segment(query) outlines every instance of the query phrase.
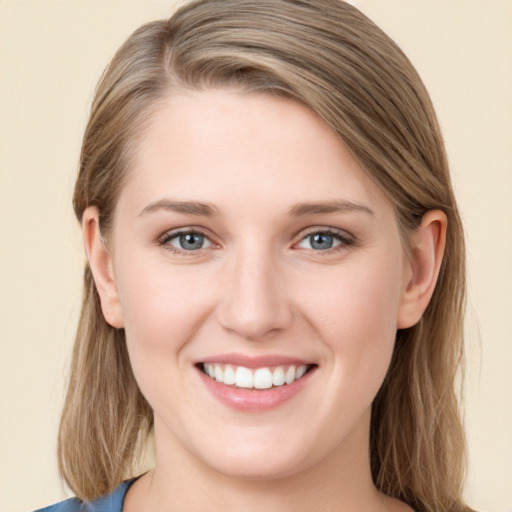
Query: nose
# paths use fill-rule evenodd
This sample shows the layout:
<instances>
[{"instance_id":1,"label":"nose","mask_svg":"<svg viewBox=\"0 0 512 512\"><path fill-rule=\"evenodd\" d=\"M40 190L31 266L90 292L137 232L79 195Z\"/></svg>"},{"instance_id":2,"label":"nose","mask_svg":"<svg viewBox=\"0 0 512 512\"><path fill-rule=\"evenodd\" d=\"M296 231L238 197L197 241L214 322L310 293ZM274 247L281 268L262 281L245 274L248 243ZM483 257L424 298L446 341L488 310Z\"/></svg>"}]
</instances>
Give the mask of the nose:
<instances>
[{"instance_id":1,"label":"nose","mask_svg":"<svg viewBox=\"0 0 512 512\"><path fill-rule=\"evenodd\" d=\"M276 258L262 250L248 248L235 254L227 266L224 282L226 286L218 308L218 319L223 328L238 335L247 340L256 341L266 339L288 328L292 321L293 315L291 304L287 297L287 291L280 265L276 262Z\"/></svg>"}]
</instances>

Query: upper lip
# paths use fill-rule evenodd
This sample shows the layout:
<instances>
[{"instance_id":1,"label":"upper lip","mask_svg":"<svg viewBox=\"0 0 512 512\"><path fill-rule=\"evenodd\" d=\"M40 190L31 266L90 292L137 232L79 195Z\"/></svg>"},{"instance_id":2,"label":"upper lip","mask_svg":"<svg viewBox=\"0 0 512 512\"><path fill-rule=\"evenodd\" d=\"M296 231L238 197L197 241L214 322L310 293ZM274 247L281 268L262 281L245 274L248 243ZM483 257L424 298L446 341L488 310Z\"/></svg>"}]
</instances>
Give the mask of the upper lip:
<instances>
[{"instance_id":1,"label":"upper lip","mask_svg":"<svg viewBox=\"0 0 512 512\"><path fill-rule=\"evenodd\" d=\"M314 362L299 358L281 355L273 355L251 356L233 353L226 353L205 358L198 362L198 364L228 364L234 366L241 366L253 369L265 367L271 367L285 365L310 365Z\"/></svg>"}]
</instances>

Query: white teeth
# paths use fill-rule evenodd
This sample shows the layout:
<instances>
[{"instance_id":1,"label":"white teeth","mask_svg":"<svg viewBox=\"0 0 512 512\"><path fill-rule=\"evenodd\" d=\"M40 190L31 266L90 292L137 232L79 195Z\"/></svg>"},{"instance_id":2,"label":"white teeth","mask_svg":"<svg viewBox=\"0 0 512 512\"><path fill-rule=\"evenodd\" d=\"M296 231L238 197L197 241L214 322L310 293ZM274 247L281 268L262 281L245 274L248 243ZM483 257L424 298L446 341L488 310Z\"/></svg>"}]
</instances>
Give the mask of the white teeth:
<instances>
[{"instance_id":1,"label":"white teeth","mask_svg":"<svg viewBox=\"0 0 512 512\"><path fill-rule=\"evenodd\" d=\"M215 377L215 371L213 365L209 364L205 364L204 367L205 370L208 375L213 378Z\"/></svg>"},{"instance_id":2,"label":"white teeth","mask_svg":"<svg viewBox=\"0 0 512 512\"><path fill-rule=\"evenodd\" d=\"M295 379L299 379L305 374L307 370L307 366L306 365L302 365L298 367L296 371Z\"/></svg>"},{"instance_id":3,"label":"white teeth","mask_svg":"<svg viewBox=\"0 0 512 512\"><path fill-rule=\"evenodd\" d=\"M272 387L272 374L268 368L259 368L254 373L254 387L257 389L267 389Z\"/></svg>"},{"instance_id":4,"label":"white teeth","mask_svg":"<svg viewBox=\"0 0 512 512\"><path fill-rule=\"evenodd\" d=\"M285 380L286 384L290 384L295 380L296 370L295 366L290 366L286 372L285 376Z\"/></svg>"},{"instance_id":5,"label":"white teeth","mask_svg":"<svg viewBox=\"0 0 512 512\"><path fill-rule=\"evenodd\" d=\"M211 364L205 363L203 367L205 374L221 383L228 385L233 385L240 388L270 389L273 386L277 387L286 384L290 384L304 376L308 369L308 365L302 365L298 366L292 365L288 367L279 366L272 369L265 367L252 370L242 366L234 367L230 365Z\"/></svg>"},{"instance_id":6,"label":"white teeth","mask_svg":"<svg viewBox=\"0 0 512 512\"><path fill-rule=\"evenodd\" d=\"M253 372L247 368L243 367L238 367L235 373L235 386L243 388L254 388L253 381L254 381L253 376Z\"/></svg>"},{"instance_id":7,"label":"white teeth","mask_svg":"<svg viewBox=\"0 0 512 512\"><path fill-rule=\"evenodd\" d=\"M225 367L224 372L224 384L231 385L235 384L236 380L235 379L235 370L229 365Z\"/></svg>"},{"instance_id":8,"label":"white teeth","mask_svg":"<svg viewBox=\"0 0 512 512\"><path fill-rule=\"evenodd\" d=\"M284 369L281 367L277 367L274 371L272 375L272 384L275 386L280 386L284 384L285 382L285 376Z\"/></svg>"}]
</instances>

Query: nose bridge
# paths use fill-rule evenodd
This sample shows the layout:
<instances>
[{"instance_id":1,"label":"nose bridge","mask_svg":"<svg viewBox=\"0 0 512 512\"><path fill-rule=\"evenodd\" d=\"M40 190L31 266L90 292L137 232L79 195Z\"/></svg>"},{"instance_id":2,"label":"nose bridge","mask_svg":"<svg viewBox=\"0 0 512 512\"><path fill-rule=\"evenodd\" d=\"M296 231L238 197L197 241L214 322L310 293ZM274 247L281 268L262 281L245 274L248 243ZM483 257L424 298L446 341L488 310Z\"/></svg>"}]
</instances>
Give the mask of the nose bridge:
<instances>
[{"instance_id":1,"label":"nose bridge","mask_svg":"<svg viewBox=\"0 0 512 512\"><path fill-rule=\"evenodd\" d=\"M226 291L219 309L220 321L224 328L236 332L244 338L254 340L287 327L291 319L292 314L283 285L282 272L277 256L270 247L259 244L253 240L242 244L234 250L228 262Z\"/></svg>"}]
</instances>

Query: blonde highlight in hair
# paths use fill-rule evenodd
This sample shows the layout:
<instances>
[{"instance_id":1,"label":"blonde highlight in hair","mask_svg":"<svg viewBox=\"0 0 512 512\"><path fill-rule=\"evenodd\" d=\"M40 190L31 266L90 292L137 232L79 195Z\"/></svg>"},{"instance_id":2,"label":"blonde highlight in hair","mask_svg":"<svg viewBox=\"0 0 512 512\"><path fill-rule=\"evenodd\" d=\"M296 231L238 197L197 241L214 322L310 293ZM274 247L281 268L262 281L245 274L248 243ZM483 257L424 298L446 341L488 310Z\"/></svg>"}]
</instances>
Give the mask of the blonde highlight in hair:
<instances>
[{"instance_id":1,"label":"blonde highlight in hair","mask_svg":"<svg viewBox=\"0 0 512 512\"><path fill-rule=\"evenodd\" d=\"M139 391L132 372L122 331L110 327L103 319L99 299L90 269L86 267L84 279L84 293L82 313L79 320L78 332L72 359L71 376L68 386L68 393L59 431L59 461L61 471L71 489L75 490L81 499L86 500L109 491L113 480L120 481L125 478L127 467L141 454L134 452L134 447L142 448L140 441L141 434L147 436L151 423L151 410ZM90 473L85 473L84 468L89 468Z\"/></svg>"},{"instance_id":2,"label":"blonde highlight in hair","mask_svg":"<svg viewBox=\"0 0 512 512\"><path fill-rule=\"evenodd\" d=\"M282 95L309 107L337 134L363 168L393 202L405 242L428 210L441 209L448 217L447 247L435 293L421 321L416 326L398 332L392 362L385 381L373 403L370 443L371 469L376 486L386 494L403 500L418 511L468 511L461 498L465 469L465 443L454 385L462 357L465 292L465 257L462 227L452 189L442 135L428 94L412 64L394 42L353 6L338 0L199 0L185 5L169 19L150 23L137 30L117 52L98 85L82 147L80 166L73 203L78 220L89 205L98 207L102 234L108 239L117 200L129 173L130 158L146 122L162 100L178 89L235 88L243 92ZM123 330L115 330L104 320L91 273L87 267L82 310L73 356L69 386L59 434L59 457L61 473L77 497L87 501L114 489L122 479L135 473L134 463L152 425L152 411L136 385L127 353Z\"/></svg>"}]
</instances>

